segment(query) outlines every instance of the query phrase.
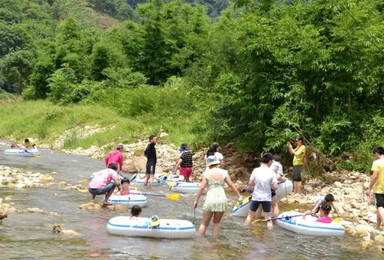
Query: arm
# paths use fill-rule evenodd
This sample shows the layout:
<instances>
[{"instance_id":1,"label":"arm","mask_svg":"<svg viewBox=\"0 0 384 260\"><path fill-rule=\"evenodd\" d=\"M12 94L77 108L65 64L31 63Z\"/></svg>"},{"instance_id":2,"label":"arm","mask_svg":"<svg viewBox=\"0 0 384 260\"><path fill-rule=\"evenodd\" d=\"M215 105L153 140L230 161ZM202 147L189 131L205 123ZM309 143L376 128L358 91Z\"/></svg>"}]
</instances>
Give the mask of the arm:
<instances>
[{"instance_id":1,"label":"arm","mask_svg":"<svg viewBox=\"0 0 384 260\"><path fill-rule=\"evenodd\" d=\"M298 156L302 153L302 149L299 149L296 151L295 152L291 144L289 143L287 144L290 154L297 156Z\"/></svg>"},{"instance_id":2,"label":"arm","mask_svg":"<svg viewBox=\"0 0 384 260\"><path fill-rule=\"evenodd\" d=\"M201 195L202 195L203 192L207 184L207 181L205 177L204 177L202 181L199 189L196 196L194 203L194 208L196 208Z\"/></svg>"},{"instance_id":3,"label":"arm","mask_svg":"<svg viewBox=\"0 0 384 260\"><path fill-rule=\"evenodd\" d=\"M120 185L119 178L117 177L115 178L114 179L114 184L115 182L117 189L118 187L118 191L122 190L120 189Z\"/></svg>"},{"instance_id":4,"label":"arm","mask_svg":"<svg viewBox=\"0 0 384 260\"><path fill-rule=\"evenodd\" d=\"M174 168L174 172L176 172L181 164L182 160L183 159L179 158L176 163L176 164Z\"/></svg>"},{"instance_id":5,"label":"arm","mask_svg":"<svg viewBox=\"0 0 384 260\"><path fill-rule=\"evenodd\" d=\"M376 169L371 176L370 184L367 190L365 191L366 195L370 196L371 195L371 191L377 179L378 175L378 171Z\"/></svg>"},{"instance_id":6,"label":"arm","mask_svg":"<svg viewBox=\"0 0 384 260\"><path fill-rule=\"evenodd\" d=\"M278 183L276 182L272 182L271 189L276 190L278 189Z\"/></svg>"},{"instance_id":7,"label":"arm","mask_svg":"<svg viewBox=\"0 0 384 260\"><path fill-rule=\"evenodd\" d=\"M119 162L118 163L120 167L120 171L124 170L123 169L123 156L122 153L119 159Z\"/></svg>"},{"instance_id":8,"label":"arm","mask_svg":"<svg viewBox=\"0 0 384 260\"><path fill-rule=\"evenodd\" d=\"M340 216L340 215L338 210L332 202L332 207L335 212L336 213L339 218Z\"/></svg>"},{"instance_id":9,"label":"arm","mask_svg":"<svg viewBox=\"0 0 384 260\"><path fill-rule=\"evenodd\" d=\"M156 137L154 137L154 142L156 143L158 139L159 139L162 132L162 128L161 127Z\"/></svg>"},{"instance_id":10,"label":"arm","mask_svg":"<svg viewBox=\"0 0 384 260\"><path fill-rule=\"evenodd\" d=\"M232 191L236 193L236 194L240 199L241 195L235 186L233 182L232 182L230 177L229 174L227 174L225 180L228 185Z\"/></svg>"},{"instance_id":11,"label":"arm","mask_svg":"<svg viewBox=\"0 0 384 260\"><path fill-rule=\"evenodd\" d=\"M319 207L321 206L322 202L323 201L319 200L314 207L311 212L312 214L316 214L316 212L317 212Z\"/></svg>"},{"instance_id":12,"label":"arm","mask_svg":"<svg viewBox=\"0 0 384 260\"><path fill-rule=\"evenodd\" d=\"M105 159L105 166L108 167L108 163L110 155L108 154Z\"/></svg>"}]
</instances>

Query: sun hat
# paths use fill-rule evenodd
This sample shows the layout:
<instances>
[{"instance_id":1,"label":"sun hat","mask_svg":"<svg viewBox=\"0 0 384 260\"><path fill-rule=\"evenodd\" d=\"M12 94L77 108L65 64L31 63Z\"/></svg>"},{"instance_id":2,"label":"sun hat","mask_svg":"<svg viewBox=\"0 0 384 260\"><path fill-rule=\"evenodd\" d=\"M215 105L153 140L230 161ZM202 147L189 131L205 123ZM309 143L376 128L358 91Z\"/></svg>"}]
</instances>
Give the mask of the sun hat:
<instances>
[{"instance_id":1,"label":"sun hat","mask_svg":"<svg viewBox=\"0 0 384 260\"><path fill-rule=\"evenodd\" d=\"M210 157L209 155L206 159L206 165L208 166L220 164L220 161L215 157L217 156L212 155Z\"/></svg>"},{"instance_id":2,"label":"sun hat","mask_svg":"<svg viewBox=\"0 0 384 260\"><path fill-rule=\"evenodd\" d=\"M181 145L179 149L178 148L179 152L185 151L183 150L190 151L190 149L186 143L184 143L182 144Z\"/></svg>"}]
</instances>

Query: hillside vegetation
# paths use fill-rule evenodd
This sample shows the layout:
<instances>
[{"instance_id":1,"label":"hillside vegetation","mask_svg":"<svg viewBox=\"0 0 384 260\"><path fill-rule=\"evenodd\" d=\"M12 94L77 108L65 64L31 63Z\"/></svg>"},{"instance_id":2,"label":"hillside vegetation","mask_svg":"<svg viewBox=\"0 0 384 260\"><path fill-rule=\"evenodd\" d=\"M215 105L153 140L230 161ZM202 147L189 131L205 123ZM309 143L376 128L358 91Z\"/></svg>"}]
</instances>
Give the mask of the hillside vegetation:
<instances>
[{"instance_id":1,"label":"hillside vegetation","mask_svg":"<svg viewBox=\"0 0 384 260\"><path fill-rule=\"evenodd\" d=\"M349 169L369 170L373 147L384 143L383 85L384 5L380 0L319 0L275 1L271 0L249 1L237 0L213 20L208 14L207 5L191 4L178 0L167 2L156 0L143 4L120 0L101 1L91 0L2 0L0 6L0 86L3 103L0 107L1 119L0 137L5 138L37 135L38 139L51 138L57 132L74 126L95 123L105 126L116 125L116 130L90 139L68 142L68 146L96 144L107 139L120 139L130 140L152 134L162 125L168 131L172 142L188 142L197 148L215 141L234 144L240 151L252 151L257 155L265 151L287 153L285 143L302 134L311 148L322 158L330 158L340 166ZM329 167L331 162L325 159L322 164Z\"/></svg>"}]
</instances>

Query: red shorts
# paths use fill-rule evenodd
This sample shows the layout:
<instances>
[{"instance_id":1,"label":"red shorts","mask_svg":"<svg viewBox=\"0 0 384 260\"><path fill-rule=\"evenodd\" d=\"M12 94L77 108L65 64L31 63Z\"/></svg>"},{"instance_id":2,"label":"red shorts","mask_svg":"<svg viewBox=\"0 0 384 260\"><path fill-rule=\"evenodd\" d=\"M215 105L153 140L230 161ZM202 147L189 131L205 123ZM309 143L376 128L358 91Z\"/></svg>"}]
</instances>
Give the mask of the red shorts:
<instances>
[{"instance_id":1,"label":"red shorts","mask_svg":"<svg viewBox=\"0 0 384 260\"><path fill-rule=\"evenodd\" d=\"M182 167L184 168L180 168L180 175L184 176L186 178L184 179L189 179L192 173L192 167Z\"/></svg>"}]
</instances>

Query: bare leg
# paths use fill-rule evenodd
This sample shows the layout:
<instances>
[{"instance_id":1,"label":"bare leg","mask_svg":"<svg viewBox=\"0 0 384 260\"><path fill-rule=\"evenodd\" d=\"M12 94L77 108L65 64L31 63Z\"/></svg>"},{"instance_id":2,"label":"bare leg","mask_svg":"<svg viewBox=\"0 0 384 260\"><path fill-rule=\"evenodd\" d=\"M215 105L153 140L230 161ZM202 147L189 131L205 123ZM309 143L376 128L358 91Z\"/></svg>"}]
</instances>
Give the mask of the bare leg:
<instances>
[{"instance_id":1,"label":"bare leg","mask_svg":"<svg viewBox=\"0 0 384 260\"><path fill-rule=\"evenodd\" d=\"M110 205L112 204L108 202L109 197L111 196L114 190L115 189L111 189L105 196L105 198L103 204L106 205Z\"/></svg>"},{"instance_id":2,"label":"bare leg","mask_svg":"<svg viewBox=\"0 0 384 260\"><path fill-rule=\"evenodd\" d=\"M262 210L262 206L261 203L255 213L255 218L257 219L261 218Z\"/></svg>"},{"instance_id":3,"label":"bare leg","mask_svg":"<svg viewBox=\"0 0 384 260\"><path fill-rule=\"evenodd\" d=\"M218 236L220 231L220 222L224 214L224 212L214 212L213 217L213 224L212 237L213 239L217 239Z\"/></svg>"},{"instance_id":4,"label":"bare leg","mask_svg":"<svg viewBox=\"0 0 384 260\"><path fill-rule=\"evenodd\" d=\"M300 180L300 182L296 181L294 181L294 192L295 196L296 194L300 195L302 191L302 184Z\"/></svg>"},{"instance_id":5,"label":"bare leg","mask_svg":"<svg viewBox=\"0 0 384 260\"><path fill-rule=\"evenodd\" d=\"M146 187L148 183L149 175L150 174L146 174L144 180L144 186Z\"/></svg>"},{"instance_id":6,"label":"bare leg","mask_svg":"<svg viewBox=\"0 0 384 260\"><path fill-rule=\"evenodd\" d=\"M202 222L199 228L198 233L201 235L205 235L207 227L208 227L210 222L213 215L213 212L204 211L203 214Z\"/></svg>"},{"instance_id":7,"label":"bare leg","mask_svg":"<svg viewBox=\"0 0 384 260\"><path fill-rule=\"evenodd\" d=\"M272 217L278 217L279 213L278 203L277 201L277 197L275 196L273 196L271 201L272 209Z\"/></svg>"},{"instance_id":8,"label":"bare leg","mask_svg":"<svg viewBox=\"0 0 384 260\"><path fill-rule=\"evenodd\" d=\"M254 211L249 210L248 216L247 217L245 221L245 225L250 225L254 217L256 212Z\"/></svg>"},{"instance_id":9,"label":"bare leg","mask_svg":"<svg viewBox=\"0 0 384 260\"><path fill-rule=\"evenodd\" d=\"M379 229L381 228L381 224L383 224L384 222L384 208L382 207L378 207L377 210L377 221L376 228Z\"/></svg>"},{"instance_id":10,"label":"bare leg","mask_svg":"<svg viewBox=\"0 0 384 260\"><path fill-rule=\"evenodd\" d=\"M271 230L273 229L273 225L272 221L267 221L267 227L270 231ZM268 212L264 212L265 217L267 220L270 219L270 214L272 213Z\"/></svg>"},{"instance_id":11,"label":"bare leg","mask_svg":"<svg viewBox=\"0 0 384 260\"><path fill-rule=\"evenodd\" d=\"M150 188L151 189L153 189L154 175L155 174L151 174L149 178Z\"/></svg>"}]
</instances>

